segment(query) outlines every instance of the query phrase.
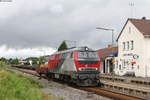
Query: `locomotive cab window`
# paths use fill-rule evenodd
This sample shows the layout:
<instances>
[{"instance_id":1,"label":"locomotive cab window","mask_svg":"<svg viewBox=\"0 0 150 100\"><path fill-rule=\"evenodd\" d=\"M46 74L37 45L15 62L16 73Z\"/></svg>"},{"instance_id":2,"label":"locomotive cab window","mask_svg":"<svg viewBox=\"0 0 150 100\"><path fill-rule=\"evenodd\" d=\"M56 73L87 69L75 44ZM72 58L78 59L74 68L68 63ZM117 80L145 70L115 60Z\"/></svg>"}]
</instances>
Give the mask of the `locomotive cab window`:
<instances>
[{"instance_id":1,"label":"locomotive cab window","mask_svg":"<svg viewBox=\"0 0 150 100\"><path fill-rule=\"evenodd\" d=\"M78 60L79 64L97 64L98 62L98 55L97 57L96 52L92 51L85 51L87 52L83 51L79 51L78 54L79 62Z\"/></svg>"},{"instance_id":2,"label":"locomotive cab window","mask_svg":"<svg viewBox=\"0 0 150 100\"><path fill-rule=\"evenodd\" d=\"M96 52L95 52L91 51L93 52L89 51L84 52L86 51L79 51L78 54L78 58L98 58L96 54Z\"/></svg>"}]
</instances>

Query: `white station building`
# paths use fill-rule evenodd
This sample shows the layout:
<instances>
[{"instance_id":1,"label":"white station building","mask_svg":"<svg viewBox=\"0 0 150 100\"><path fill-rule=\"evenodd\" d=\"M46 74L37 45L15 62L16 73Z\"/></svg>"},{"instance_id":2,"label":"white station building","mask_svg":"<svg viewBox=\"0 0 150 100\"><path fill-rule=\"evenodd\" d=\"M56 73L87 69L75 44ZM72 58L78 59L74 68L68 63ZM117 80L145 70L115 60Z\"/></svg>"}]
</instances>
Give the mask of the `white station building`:
<instances>
[{"instance_id":1,"label":"white station building","mask_svg":"<svg viewBox=\"0 0 150 100\"><path fill-rule=\"evenodd\" d=\"M115 74L119 75L123 75L131 73L138 77L150 77L150 20L148 20L144 17L141 19L128 19L125 24L117 39L118 45L118 56L115 61L115 65L114 70Z\"/></svg>"}]
</instances>

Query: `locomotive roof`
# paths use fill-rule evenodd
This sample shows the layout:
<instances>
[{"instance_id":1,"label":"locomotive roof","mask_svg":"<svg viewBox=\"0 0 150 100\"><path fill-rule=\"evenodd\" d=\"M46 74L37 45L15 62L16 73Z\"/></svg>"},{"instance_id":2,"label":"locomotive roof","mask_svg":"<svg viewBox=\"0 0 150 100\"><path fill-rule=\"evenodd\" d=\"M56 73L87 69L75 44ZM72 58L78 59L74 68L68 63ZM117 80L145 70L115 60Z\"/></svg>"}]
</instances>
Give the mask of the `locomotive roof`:
<instances>
[{"instance_id":1,"label":"locomotive roof","mask_svg":"<svg viewBox=\"0 0 150 100\"><path fill-rule=\"evenodd\" d=\"M85 46L86 47L78 47L74 48L61 51L58 52L58 51L51 55L64 53L70 52L77 51L94 51L92 52L96 51L92 49Z\"/></svg>"}]
</instances>

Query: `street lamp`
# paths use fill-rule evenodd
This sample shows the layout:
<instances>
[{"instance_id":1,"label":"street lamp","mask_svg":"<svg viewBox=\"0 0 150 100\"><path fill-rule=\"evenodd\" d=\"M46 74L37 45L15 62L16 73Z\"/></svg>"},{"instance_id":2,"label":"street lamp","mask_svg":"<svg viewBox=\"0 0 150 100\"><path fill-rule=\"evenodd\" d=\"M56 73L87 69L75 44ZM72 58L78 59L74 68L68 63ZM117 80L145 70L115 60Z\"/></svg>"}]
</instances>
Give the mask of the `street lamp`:
<instances>
[{"instance_id":1,"label":"street lamp","mask_svg":"<svg viewBox=\"0 0 150 100\"><path fill-rule=\"evenodd\" d=\"M96 29L104 30L107 31L111 31L112 33L112 52L111 50L112 54L112 58L113 56L113 52L114 40L114 29L104 28L100 27L96 27ZM114 82L114 65L112 64L113 71L112 72L113 75L112 76Z\"/></svg>"},{"instance_id":2,"label":"street lamp","mask_svg":"<svg viewBox=\"0 0 150 100\"><path fill-rule=\"evenodd\" d=\"M114 29L103 28L101 27L96 27L96 29L104 30L108 31L112 31L112 48L114 45Z\"/></svg>"}]
</instances>

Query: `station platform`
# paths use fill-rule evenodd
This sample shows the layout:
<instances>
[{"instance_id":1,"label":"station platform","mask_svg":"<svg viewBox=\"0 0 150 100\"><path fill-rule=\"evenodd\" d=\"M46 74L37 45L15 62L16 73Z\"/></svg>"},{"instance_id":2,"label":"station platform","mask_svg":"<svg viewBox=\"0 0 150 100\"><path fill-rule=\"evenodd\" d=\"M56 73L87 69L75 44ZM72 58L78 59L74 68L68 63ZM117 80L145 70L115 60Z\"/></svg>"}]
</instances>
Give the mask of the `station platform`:
<instances>
[{"instance_id":1,"label":"station platform","mask_svg":"<svg viewBox=\"0 0 150 100\"><path fill-rule=\"evenodd\" d=\"M150 87L150 77L146 78L138 77L129 77L119 76L107 74L100 74L100 79L102 80L109 81L113 81L114 82L115 81L116 82L130 84L141 86Z\"/></svg>"},{"instance_id":2,"label":"station platform","mask_svg":"<svg viewBox=\"0 0 150 100\"><path fill-rule=\"evenodd\" d=\"M150 100L150 78L145 78L129 77L117 76L111 75L107 75L101 74L100 79L102 85L102 89L103 88L107 90L115 92L120 93L127 95L133 96L146 100Z\"/></svg>"}]
</instances>

